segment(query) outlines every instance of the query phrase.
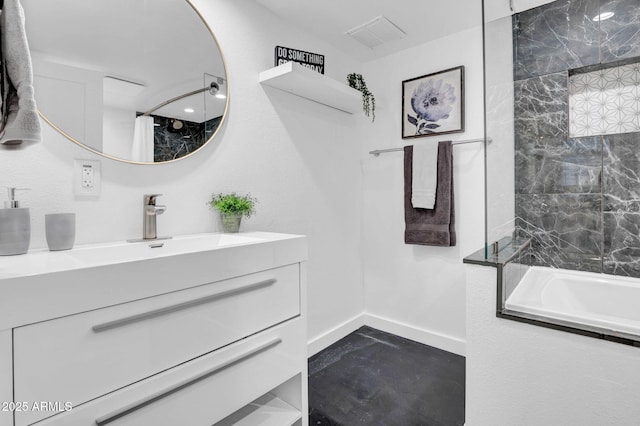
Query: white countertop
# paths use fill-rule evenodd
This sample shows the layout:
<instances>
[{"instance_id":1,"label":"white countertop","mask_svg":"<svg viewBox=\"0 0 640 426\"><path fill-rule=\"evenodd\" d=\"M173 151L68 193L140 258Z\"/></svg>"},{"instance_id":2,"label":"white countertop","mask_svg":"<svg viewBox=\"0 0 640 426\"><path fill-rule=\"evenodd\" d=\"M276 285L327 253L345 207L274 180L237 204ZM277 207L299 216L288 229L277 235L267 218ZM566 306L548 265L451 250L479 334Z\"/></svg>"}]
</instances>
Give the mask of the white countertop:
<instances>
[{"instance_id":1,"label":"white countertop","mask_svg":"<svg viewBox=\"0 0 640 426\"><path fill-rule=\"evenodd\" d=\"M218 233L208 233L177 236L169 239L134 242L121 241L115 242L79 245L70 250L58 251L50 251L46 249L31 250L27 254L11 256L0 256L0 280L10 278L43 274L151 259L190 253L223 249L235 246L264 243L303 237L298 235L263 232L245 232L232 234Z\"/></svg>"},{"instance_id":2,"label":"white countertop","mask_svg":"<svg viewBox=\"0 0 640 426\"><path fill-rule=\"evenodd\" d=\"M236 234L209 233L178 236L168 240L155 240L151 242L119 242L100 244L81 245L66 251L35 250L23 255L0 256L0 331L5 329L154 296L300 262L307 261L307 242L305 236L264 232L245 232ZM162 247L152 248L149 244L162 244Z\"/></svg>"}]
</instances>

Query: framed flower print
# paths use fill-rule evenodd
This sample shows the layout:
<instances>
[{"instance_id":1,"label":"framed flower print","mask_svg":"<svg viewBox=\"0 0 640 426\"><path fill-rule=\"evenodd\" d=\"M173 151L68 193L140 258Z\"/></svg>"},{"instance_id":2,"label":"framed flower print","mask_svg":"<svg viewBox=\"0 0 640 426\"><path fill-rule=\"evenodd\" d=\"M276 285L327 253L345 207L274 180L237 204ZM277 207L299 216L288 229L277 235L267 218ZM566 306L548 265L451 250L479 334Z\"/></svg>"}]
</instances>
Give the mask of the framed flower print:
<instances>
[{"instance_id":1,"label":"framed flower print","mask_svg":"<svg viewBox=\"0 0 640 426\"><path fill-rule=\"evenodd\" d=\"M464 65L454 68L402 81L402 139L464 132Z\"/></svg>"}]
</instances>

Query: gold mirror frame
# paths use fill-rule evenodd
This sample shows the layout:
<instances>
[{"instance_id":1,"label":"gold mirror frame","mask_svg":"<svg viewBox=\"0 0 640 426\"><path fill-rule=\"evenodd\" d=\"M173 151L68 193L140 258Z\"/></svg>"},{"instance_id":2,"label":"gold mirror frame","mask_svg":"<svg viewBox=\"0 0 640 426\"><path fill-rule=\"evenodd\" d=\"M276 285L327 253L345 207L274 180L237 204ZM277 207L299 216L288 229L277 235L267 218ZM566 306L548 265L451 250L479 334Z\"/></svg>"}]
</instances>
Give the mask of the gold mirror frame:
<instances>
[{"instance_id":1,"label":"gold mirror frame","mask_svg":"<svg viewBox=\"0 0 640 426\"><path fill-rule=\"evenodd\" d=\"M230 91L229 78L225 58L219 43L210 26L190 0L184 0L198 17L207 30L218 50L221 60L224 73L224 82L226 86L226 97L223 112L220 121L210 137L199 147L193 151L177 158L160 162L142 162L114 156L100 151L89 146L70 135L53 122L38 108L38 113L42 120L44 121L60 134L70 141L83 148L93 153L106 158L130 164L141 165L157 165L173 163L190 157L205 148L208 144L212 142L224 124L226 120L228 112L230 99Z\"/></svg>"}]
</instances>

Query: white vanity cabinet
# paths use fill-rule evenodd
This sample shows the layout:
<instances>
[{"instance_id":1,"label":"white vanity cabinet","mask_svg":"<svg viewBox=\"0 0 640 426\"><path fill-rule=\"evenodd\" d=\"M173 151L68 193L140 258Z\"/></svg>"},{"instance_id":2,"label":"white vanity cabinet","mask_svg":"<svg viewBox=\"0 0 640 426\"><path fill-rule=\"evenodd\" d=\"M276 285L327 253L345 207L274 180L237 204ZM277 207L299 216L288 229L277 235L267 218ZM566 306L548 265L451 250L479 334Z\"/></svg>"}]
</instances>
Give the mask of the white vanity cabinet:
<instances>
[{"instance_id":1,"label":"white vanity cabinet","mask_svg":"<svg viewBox=\"0 0 640 426\"><path fill-rule=\"evenodd\" d=\"M20 276L15 265L2 270L4 259L0 259L0 291L17 301L25 300L24 292L38 289L31 303L0 314L0 379L0 396L8 402L6 411L0 414L0 426L53 425L75 426L104 425L307 425L306 294L305 281L306 239L300 236L266 233L241 233L236 240L225 234L206 234L169 240L159 250L141 242L138 246L85 247L65 252L34 252L23 256L30 269ZM131 250L132 261L122 261L123 251ZM117 263L108 261L112 253L117 253ZM90 289L77 290L81 282ZM59 265L76 265L70 269Z\"/></svg>"},{"instance_id":2,"label":"white vanity cabinet","mask_svg":"<svg viewBox=\"0 0 640 426\"><path fill-rule=\"evenodd\" d=\"M12 337L11 330L0 331L0 405L0 426L13 426L13 417L10 403L13 403L12 374Z\"/></svg>"}]
</instances>

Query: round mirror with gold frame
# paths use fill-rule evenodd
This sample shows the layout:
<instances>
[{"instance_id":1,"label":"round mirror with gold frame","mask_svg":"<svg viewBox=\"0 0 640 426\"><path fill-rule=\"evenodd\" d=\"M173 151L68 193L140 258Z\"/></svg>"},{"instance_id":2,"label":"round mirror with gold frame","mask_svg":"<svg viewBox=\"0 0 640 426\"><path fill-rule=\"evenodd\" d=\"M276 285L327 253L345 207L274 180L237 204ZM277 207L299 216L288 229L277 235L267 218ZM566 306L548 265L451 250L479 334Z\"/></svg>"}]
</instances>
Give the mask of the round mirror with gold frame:
<instances>
[{"instance_id":1,"label":"round mirror with gold frame","mask_svg":"<svg viewBox=\"0 0 640 426\"><path fill-rule=\"evenodd\" d=\"M94 152L116 160L139 164L157 164L188 157L211 141L222 124L228 107L228 81L223 57L214 34L188 0L22 0L25 15L27 36L32 57L36 98L41 117L70 140Z\"/></svg>"}]
</instances>

